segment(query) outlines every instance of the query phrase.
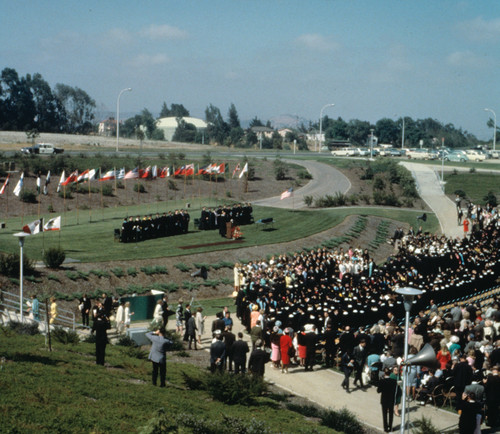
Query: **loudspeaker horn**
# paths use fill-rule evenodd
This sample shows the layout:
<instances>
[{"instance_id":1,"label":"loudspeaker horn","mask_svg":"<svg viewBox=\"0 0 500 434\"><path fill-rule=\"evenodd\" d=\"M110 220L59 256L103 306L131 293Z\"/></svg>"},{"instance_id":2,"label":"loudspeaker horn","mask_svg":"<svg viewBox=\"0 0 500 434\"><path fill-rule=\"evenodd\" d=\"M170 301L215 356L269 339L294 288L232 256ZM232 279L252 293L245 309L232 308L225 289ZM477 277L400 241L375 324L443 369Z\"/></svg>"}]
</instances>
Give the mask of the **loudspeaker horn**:
<instances>
[{"instance_id":1,"label":"loudspeaker horn","mask_svg":"<svg viewBox=\"0 0 500 434\"><path fill-rule=\"evenodd\" d=\"M427 219L427 217L426 213L424 213L420 216L417 216L417 220L419 219L424 221L425 223Z\"/></svg>"},{"instance_id":2,"label":"loudspeaker horn","mask_svg":"<svg viewBox=\"0 0 500 434\"><path fill-rule=\"evenodd\" d=\"M404 365L415 366L413 365L425 366L431 368L436 364L436 355L434 350L431 345L427 343L424 346L419 353L418 353L413 357L408 360Z\"/></svg>"}]
</instances>

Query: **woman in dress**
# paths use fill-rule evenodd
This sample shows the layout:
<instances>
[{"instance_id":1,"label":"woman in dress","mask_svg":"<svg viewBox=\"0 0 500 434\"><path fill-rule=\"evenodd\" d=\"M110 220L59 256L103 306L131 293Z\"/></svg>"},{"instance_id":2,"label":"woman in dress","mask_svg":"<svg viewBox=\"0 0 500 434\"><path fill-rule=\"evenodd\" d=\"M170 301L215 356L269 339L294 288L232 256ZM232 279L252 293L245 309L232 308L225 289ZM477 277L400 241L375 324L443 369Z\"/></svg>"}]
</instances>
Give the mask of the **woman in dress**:
<instances>
[{"instance_id":1,"label":"woman in dress","mask_svg":"<svg viewBox=\"0 0 500 434\"><path fill-rule=\"evenodd\" d=\"M200 307L198 307L195 317L196 330L197 340L200 345L201 343L201 336L203 335L204 331L204 324L207 316L203 316L202 311L204 310Z\"/></svg>"},{"instance_id":2,"label":"woman in dress","mask_svg":"<svg viewBox=\"0 0 500 434\"><path fill-rule=\"evenodd\" d=\"M299 359L299 365L302 367L306 366L305 365L306 351L305 338L305 330L303 326L298 334L297 332L298 357Z\"/></svg>"},{"instance_id":3,"label":"woman in dress","mask_svg":"<svg viewBox=\"0 0 500 434\"><path fill-rule=\"evenodd\" d=\"M259 307L257 304L253 304L252 306L252 310L250 316L250 328L253 328L256 324L259 318L260 314Z\"/></svg>"},{"instance_id":4,"label":"woman in dress","mask_svg":"<svg viewBox=\"0 0 500 434\"><path fill-rule=\"evenodd\" d=\"M54 297L53 297L49 300L51 301L50 310L50 319L49 323L53 325L57 316L57 305L56 301Z\"/></svg>"},{"instance_id":5,"label":"woman in dress","mask_svg":"<svg viewBox=\"0 0 500 434\"><path fill-rule=\"evenodd\" d=\"M271 359L274 368L278 369L280 365L280 340L282 333L279 328L276 324L273 328L270 338L271 348Z\"/></svg>"},{"instance_id":6,"label":"woman in dress","mask_svg":"<svg viewBox=\"0 0 500 434\"><path fill-rule=\"evenodd\" d=\"M129 327L130 329L131 317L134 313L135 312L130 312L130 302L126 302L125 304L124 315L124 322L125 326L128 330Z\"/></svg>"},{"instance_id":7,"label":"woman in dress","mask_svg":"<svg viewBox=\"0 0 500 434\"><path fill-rule=\"evenodd\" d=\"M163 322L163 318L162 313L163 313L162 304L162 299L158 300L154 310L153 319L152 323L157 326L159 327L161 326Z\"/></svg>"},{"instance_id":8,"label":"woman in dress","mask_svg":"<svg viewBox=\"0 0 500 434\"><path fill-rule=\"evenodd\" d=\"M125 320L124 311L124 303L120 302L119 306L118 306L115 318L116 322L116 330L118 334L122 334L124 330L124 318Z\"/></svg>"},{"instance_id":9,"label":"woman in dress","mask_svg":"<svg viewBox=\"0 0 500 434\"><path fill-rule=\"evenodd\" d=\"M290 348L293 348L292 338L290 335L294 332L290 328L286 328L283 335L280 338L280 351L282 367L282 373L288 373L288 367L290 363L290 356L289 352Z\"/></svg>"}]
</instances>

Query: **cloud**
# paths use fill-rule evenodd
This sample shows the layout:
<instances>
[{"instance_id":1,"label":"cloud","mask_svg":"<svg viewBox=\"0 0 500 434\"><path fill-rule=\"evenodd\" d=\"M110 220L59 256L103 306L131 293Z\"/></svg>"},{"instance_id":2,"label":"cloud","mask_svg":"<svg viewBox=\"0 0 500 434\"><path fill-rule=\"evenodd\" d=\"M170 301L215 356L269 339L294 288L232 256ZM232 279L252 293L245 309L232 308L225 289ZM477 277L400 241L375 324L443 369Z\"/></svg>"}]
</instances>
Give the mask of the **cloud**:
<instances>
[{"instance_id":1,"label":"cloud","mask_svg":"<svg viewBox=\"0 0 500 434\"><path fill-rule=\"evenodd\" d=\"M339 48L339 44L327 37L317 34L304 34L299 36L296 40L296 44L301 47L311 50L318 51L331 51L335 50Z\"/></svg>"},{"instance_id":2,"label":"cloud","mask_svg":"<svg viewBox=\"0 0 500 434\"><path fill-rule=\"evenodd\" d=\"M500 18L490 20L486 20L481 17L478 17L473 20L465 22L460 23L458 28L465 36L467 38L473 41L500 41Z\"/></svg>"},{"instance_id":3,"label":"cloud","mask_svg":"<svg viewBox=\"0 0 500 434\"><path fill-rule=\"evenodd\" d=\"M140 54L134 58L130 59L129 65L133 67L142 67L155 66L162 65L168 63L170 59L164 54L156 54L152 55L146 54Z\"/></svg>"},{"instance_id":4,"label":"cloud","mask_svg":"<svg viewBox=\"0 0 500 434\"><path fill-rule=\"evenodd\" d=\"M472 52L467 50L468 51L457 51L452 53L448 55L446 59L447 63L453 66L458 67L472 67L476 68L484 66L485 60Z\"/></svg>"},{"instance_id":5,"label":"cloud","mask_svg":"<svg viewBox=\"0 0 500 434\"><path fill-rule=\"evenodd\" d=\"M133 35L127 30L119 28L115 28L108 31L105 37L106 41L108 42L121 44L126 43L130 43L133 39Z\"/></svg>"},{"instance_id":6,"label":"cloud","mask_svg":"<svg viewBox=\"0 0 500 434\"><path fill-rule=\"evenodd\" d=\"M185 31L176 27L164 24L165 25L159 25L151 24L151 25L141 30L140 34L144 37L149 38L153 40L180 40L188 38L189 34Z\"/></svg>"}]
</instances>

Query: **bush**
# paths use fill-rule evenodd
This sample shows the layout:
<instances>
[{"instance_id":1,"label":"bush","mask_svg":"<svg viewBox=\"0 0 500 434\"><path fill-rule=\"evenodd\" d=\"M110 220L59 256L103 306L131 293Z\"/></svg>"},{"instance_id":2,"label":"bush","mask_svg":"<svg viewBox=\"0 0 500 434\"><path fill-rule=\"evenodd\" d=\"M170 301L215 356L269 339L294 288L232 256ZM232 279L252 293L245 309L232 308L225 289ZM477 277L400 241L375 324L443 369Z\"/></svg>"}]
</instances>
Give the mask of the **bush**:
<instances>
[{"instance_id":1,"label":"bush","mask_svg":"<svg viewBox=\"0 0 500 434\"><path fill-rule=\"evenodd\" d=\"M465 191L464 191L460 189L456 190L455 190L454 194L459 196L459 197L463 199L467 196L466 195Z\"/></svg>"},{"instance_id":2,"label":"bush","mask_svg":"<svg viewBox=\"0 0 500 434\"><path fill-rule=\"evenodd\" d=\"M297 174L297 177L300 179L312 179L312 175L309 171L305 170L299 170Z\"/></svg>"},{"instance_id":3,"label":"bush","mask_svg":"<svg viewBox=\"0 0 500 434\"><path fill-rule=\"evenodd\" d=\"M55 327L51 334L54 340L63 344L78 344L80 341L79 337L77 333L71 330L68 331L61 327Z\"/></svg>"},{"instance_id":4,"label":"bush","mask_svg":"<svg viewBox=\"0 0 500 434\"><path fill-rule=\"evenodd\" d=\"M139 183L135 183L134 186L134 192L145 193L146 191L146 190L143 184Z\"/></svg>"},{"instance_id":5,"label":"bush","mask_svg":"<svg viewBox=\"0 0 500 434\"><path fill-rule=\"evenodd\" d=\"M485 204L489 204L490 206L495 207L498 205L498 202L495 194L491 191L489 191L485 197L484 195L483 202L484 200Z\"/></svg>"},{"instance_id":6,"label":"bush","mask_svg":"<svg viewBox=\"0 0 500 434\"><path fill-rule=\"evenodd\" d=\"M33 191L29 190L22 190L20 196L21 201L22 201L26 203L37 203L37 193Z\"/></svg>"},{"instance_id":7,"label":"bush","mask_svg":"<svg viewBox=\"0 0 500 434\"><path fill-rule=\"evenodd\" d=\"M207 392L215 399L229 405L239 404L244 405L249 405L253 403L255 398L262 395L267 389L267 385L262 378L249 375L230 375L226 373L209 375L205 380L206 388Z\"/></svg>"},{"instance_id":8,"label":"bush","mask_svg":"<svg viewBox=\"0 0 500 434\"><path fill-rule=\"evenodd\" d=\"M10 277L18 277L20 272L20 256L17 254L0 254L0 274ZM23 268L24 274L29 275L36 274L34 267L33 262L23 255Z\"/></svg>"},{"instance_id":9,"label":"bush","mask_svg":"<svg viewBox=\"0 0 500 434\"><path fill-rule=\"evenodd\" d=\"M415 428L412 431L413 434L439 434L441 431L432 424L431 420L423 416L419 419L415 420L414 424Z\"/></svg>"},{"instance_id":10,"label":"bush","mask_svg":"<svg viewBox=\"0 0 500 434\"><path fill-rule=\"evenodd\" d=\"M55 269L60 267L63 263L65 259L65 252L62 248L58 247L53 247L46 250L43 255L43 259L44 263L48 268Z\"/></svg>"},{"instance_id":11,"label":"bush","mask_svg":"<svg viewBox=\"0 0 500 434\"><path fill-rule=\"evenodd\" d=\"M287 178L288 172L288 166L281 159L277 158L273 162L275 177L276 180L284 180Z\"/></svg>"},{"instance_id":12,"label":"bush","mask_svg":"<svg viewBox=\"0 0 500 434\"><path fill-rule=\"evenodd\" d=\"M105 183L102 187L102 192L103 196L111 197L114 196L112 184L108 183Z\"/></svg>"},{"instance_id":13,"label":"bush","mask_svg":"<svg viewBox=\"0 0 500 434\"><path fill-rule=\"evenodd\" d=\"M192 269L189 266L183 263L178 263L174 265L174 266L182 272L188 272Z\"/></svg>"},{"instance_id":14,"label":"bush","mask_svg":"<svg viewBox=\"0 0 500 434\"><path fill-rule=\"evenodd\" d=\"M118 340L116 344L116 345L128 347L137 347L137 344L128 336L121 336Z\"/></svg>"},{"instance_id":15,"label":"bush","mask_svg":"<svg viewBox=\"0 0 500 434\"><path fill-rule=\"evenodd\" d=\"M313 197L312 195L305 195L303 199L307 207L310 207L313 203L314 198Z\"/></svg>"},{"instance_id":16,"label":"bush","mask_svg":"<svg viewBox=\"0 0 500 434\"><path fill-rule=\"evenodd\" d=\"M23 323L16 321L10 321L8 324L9 328L19 334L24 335L34 335L39 334L38 323Z\"/></svg>"},{"instance_id":17,"label":"bush","mask_svg":"<svg viewBox=\"0 0 500 434\"><path fill-rule=\"evenodd\" d=\"M357 420L354 414L345 408L344 408L339 411L331 410L332 409L323 412L321 416L321 424L328 427L346 434L359 434L365 432L363 425Z\"/></svg>"}]
</instances>

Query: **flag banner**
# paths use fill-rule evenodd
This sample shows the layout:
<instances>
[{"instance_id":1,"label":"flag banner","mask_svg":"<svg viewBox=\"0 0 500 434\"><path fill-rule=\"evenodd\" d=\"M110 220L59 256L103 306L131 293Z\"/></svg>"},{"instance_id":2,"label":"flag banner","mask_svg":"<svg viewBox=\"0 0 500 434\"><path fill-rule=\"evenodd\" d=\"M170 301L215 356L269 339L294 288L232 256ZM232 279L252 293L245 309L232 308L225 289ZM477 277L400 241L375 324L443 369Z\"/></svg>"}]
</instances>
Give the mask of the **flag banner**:
<instances>
[{"instance_id":1,"label":"flag banner","mask_svg":"<svg viewBox=\"0 0 500 434\"><path fill-rule=\"evenodd\" d=\"M37 193L38 194L42 193L41 192L41 179L39 174L36 181Z\"/></svg>"},{"instance_id":2,"label":"flag banner","mask_svg":"<svg viewBox=\"0 0 500 434\"><path fill-rule=\"evenodd\" d=\"M217 173L220 174L224 174L225 172L225 163L223 163L217 166Z\"/></svg>"},{"instance_id":3,"label":"flag banner","mask_svg":"<svg viewBox=\"0 0 500 434\"><path fill-rule=\"evenodd\" d=\"M38 219L22 227L23 232L34 235L40 232L41 232L41 228L43 227L43 219Z\"/></svg>"},{"instance_id":4,"label":"flag banner","mask_svg":"<svg viewBox=\"0 0 500 434\"><path fill-rule=\"evenodd\" d=\"M169 168L167 167L165 167L161 169L159 177L162 178L164 178L169 176Z\"/></svg>"},{"instance_id":5,"label":"flag banner","mask_svg":"<svg viewBox=\"0 0 500 434\"><path fill-rule=\"evenodd\" d=\"M236 173L240 171L240 164L238 163L233 171L232 178L234 178L236 174Z\"/></svg>"},{"instance_id":6,"label":"flag banner","mask_svg":"<svg viewBox=\"0 0 500 434\"><path fill-rule=\"evenodd\" d=\"M135 179L139 178L139 170L137 167L132 170L131 170L125 174L124 179Z\"/></svg>"},{"instance_id":7,"label":"flag banner","mask_svg":"<svg viewBox=\"0 0 500 434\"><path fill-rule=\"evenodd\" d=\"M122 168L116 176L116 179L124 179L125 177L125 168Z\"/></svg>"},{"instance_id":8,"label":"flag banner","mask_svg":"<svg viewBox=\"0 0 500 434\"><path fill-rule=\"evenodd\" d=\"M47 174L43 190L43 194L46 195L48 194L48 186L50 183L50 169Z\"/></svg>"},{"instance_id":9,"label":"flag banner","mask_svg":"<svg viewBox=\"0 0 500 434\"><path fill-rule=\"evenodd\" d=\"M182 174L185 176L189 176L194 175L194 165L193 163L186 166L185 173Z\"/></svg>"},{"instance_id":10,"label":"flag banner","mask_svg":"<svg viewBox=\"0 0 500 434\"><path fill-rule=\"evenodd\" d=\"M4 194L6 190L9 183L10 175L11 174L8 174L6 179L0 190L0 195Z\"/></svg>"},{"instance_id":11,"label":"flag banner","mask_svg":"<svg viewBox=\"0 0 500 434\"><path fill-rule=\"evenodd\" d=\"M61 175L59 183L57 189L57 191L59 194L61 187L65 181L65 172L64 169Z\"/></svg>"},{"instance_id":12,"label":"flag banner","mask_svg":"<svg viewBox=\"0 0 500 434\"><path fill-rule=\"evenodd\" d=\"M142 170L142 168L139 172L140 174L140 178L145 179L149 178L151 175L151 166L148 166L146 169Z\"/></svg>"},{"instance_id":13,"label":"flag banner","mask_svg":"<svg viewBox=\"0 0 500 434\"><path fill-rule=\"evenodd\" d=\"M88 169L84 171L77 177L77 183L80 183L86 181L88 177L89 171L89 169Z\"/></svg>"},{"instance_id":14,"label":"flag banner","mask_svg":"<svg viewBox=\"0 0 500 434\"><path fill-rule=\"evenodd\" d=\"M248 172L248 163L245 163L245 165L239 176L239 178L242 178L244 174L244 173Z\"/></svg>"},{"instance_id":15,"label":"flag banner","mask_svg":"<svg viewBox=\"0 0 500 434\"><path fill-rule=\"evenodd\" d=\"M43 227L43 230L46 231L51 231L60 230L61 226L61 216L59 216L54 218L53 218L48 221L47 222Z\"/></svg>"},{"instance_id":16,"label":"flag banner","mask_svg":"<svg viewBox=\"0 0 500 434\"><path fill-rule=\"evenodd\" d=\"M90 181L95 180L96 176L96 169L90 169L86 178L87 181Z\"/></svg>"},{"instance_id":17,"label":"flag banner","mask_svg":"<svg viewBox=\"0 0 500 434\"><path fill-rule=\"evenodd\" d=\"M19 197L21 190L23 186L24 172L23 172L13 192L14 194L15 195Z\"/></svg>"},{"instance_id":18,"label":"flag banner","mask_svg":"<svg viewBox=\"0 0 500 434\"><path fill-rule=\"evenodd\" d=\"M99 181L101 181L114 180L116 175L115 170L108 170L104 175L100 177Z\"/></svg>"},{"instance_id":19,"label":"flag banner","mask_svg":"<svg viewBox=\"0 0 500 434\"><path fill-rule=\"evenodd\" d=\"M282 193L280 197L280 200L282 200L291 196L293 192L293 188L291 188L287 190Z\"/></svg>"},{"instance_id":20,"label":"flag banner","mask_svg":"<svg viewBox=\"0 0 500 434\"><path fill-rule=\"evenodd\" d=\"M154 166L153 167L151 171L151 177L152 179L156 179L158 176L158 169L156 165Z\"/></svg>"},{"instance_id":21,"label":"flag banner","mask_svg":"<svg viewBox=\"0 0 500 434\"><path fill-rule=\"evenodd\" d=\"M209 168L208 164L207 166L200 167L198 171L197 170L197 175L201 175L208 174L207 169Z\"/></svg>"},{"instance_id":22,"label":"flag banner","mask_svg":"<svg viewBox=\"0 0 500 434\"><path fill-rule=\"evenodd\" d=\"M65 181L61 183L61 185L66 186L73 183L77 182L78 176L78 170L76 170L67 177Z\"/></svg>"}]
</instances>

